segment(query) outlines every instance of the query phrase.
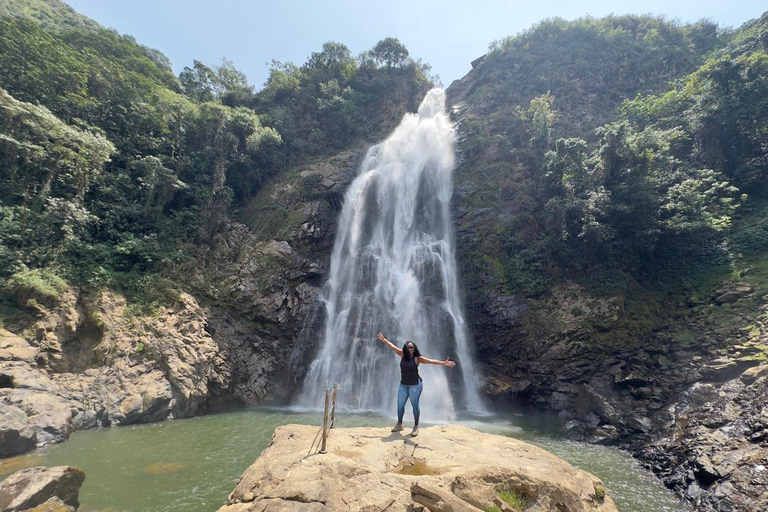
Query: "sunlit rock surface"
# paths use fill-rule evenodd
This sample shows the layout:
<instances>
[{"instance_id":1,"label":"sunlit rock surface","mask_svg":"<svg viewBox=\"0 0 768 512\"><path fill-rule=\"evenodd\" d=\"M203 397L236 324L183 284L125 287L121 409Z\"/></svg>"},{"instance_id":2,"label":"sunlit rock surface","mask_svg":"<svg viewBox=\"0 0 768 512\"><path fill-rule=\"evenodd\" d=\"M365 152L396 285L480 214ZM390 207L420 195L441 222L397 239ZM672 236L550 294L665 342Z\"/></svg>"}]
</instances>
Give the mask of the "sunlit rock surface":
<instances>
[{"instance_id":1,"label":"sunlit rock surface","mask_svg":"<svg viewBox=\"0 0 768 512\"><path fill-rule=\"evenodd\" d=\"M286 425L276 429L271 444L242 476L221 512L290 511L340 511L423 510L424 494L418 489L428 489L443 501L452 503L452 510L488 510L500 491L511 491L526 501L526 512L540 512L556 510L602 512L617 511L602 482L594 476L573 466L538 447L507 437L481 433L468 428L455 426L437 426L422 429L418 437L414 438L382 428L335 429L331 431L325 455L310 449L318 431L316 426Z\"/></svg>"}]
</instances>

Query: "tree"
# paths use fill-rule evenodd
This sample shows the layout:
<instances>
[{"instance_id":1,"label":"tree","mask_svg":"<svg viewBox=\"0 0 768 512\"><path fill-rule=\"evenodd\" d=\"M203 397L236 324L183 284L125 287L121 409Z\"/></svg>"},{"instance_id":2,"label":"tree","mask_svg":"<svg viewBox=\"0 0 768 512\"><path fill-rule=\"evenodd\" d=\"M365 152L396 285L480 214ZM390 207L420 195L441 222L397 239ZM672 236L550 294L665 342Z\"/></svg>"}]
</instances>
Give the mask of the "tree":
<instances>
[{"instance_id":1,"label":"tree","mask_svg":"<svg viewBox=\"0 0 768 512\"><path fill-rule=\"evenodd\" d=\"M194 59L193 68L185 67L180 74L179 78L185 94L189 97L199 102L211 101L215 98L214 83L216 79L215 72L209 67Z\"/></svg>"},{"instance_id":2,"label":"tree","mask_svg":"<svg viewBox=\"0 0 768 512\"><path fill-rule=\"evenodd\" d=\"M386 65L388 68L395 67L399 67L405 62L409 55L407 48L396 38L388 37L378 42L372 49L370 53L373 58L380 64Z\"/></svg>"},{"instance_id":3,"label":"tree","mask_svg":"<svg viewBox=\"0 0 768 512\"><path fill-rule=\"evenodd\" d=\"M310 74L318 75L317 82L324 82L332 78L336 78L345 83L357 71L357 64L348 47L342 43L334 42L327 42L323 44L322 51L318 52L313 52L303 68Z\"/></svg>"},{"instance_id":4,"label":"tree","mask_svg":"<svg viewBox=\"0 0 768 512\"><path fill-rule=\"evenodd\" d=\"M220 66L211 68L196 60L194 61L193 68L185 67L179 75L179 79L186 95L198 102L212 101L216 99L229 106L240 106L248 103L253 94L253 88L248 84L246 75L235 67L233 62L225 58Z\"/></svg>"},{"instance_id":5,"label":"tree","mask_svg":"<svg viewBox=\"0 0 768 512\"><path fill-rule=\"evenodd\" d=\"M17 257L25 259L24 263L42 265L54 262L81 233L82 228L97 219L84 207L84 197L93 179L116 150L113 144L102 135L67 125L51 113L47 108L19 101L0 88L0 187L0 200L5 206L0 227L11 231L0 234L0 240L9 245L5 250L18 250Z\"/></svg>"}]
</instances>

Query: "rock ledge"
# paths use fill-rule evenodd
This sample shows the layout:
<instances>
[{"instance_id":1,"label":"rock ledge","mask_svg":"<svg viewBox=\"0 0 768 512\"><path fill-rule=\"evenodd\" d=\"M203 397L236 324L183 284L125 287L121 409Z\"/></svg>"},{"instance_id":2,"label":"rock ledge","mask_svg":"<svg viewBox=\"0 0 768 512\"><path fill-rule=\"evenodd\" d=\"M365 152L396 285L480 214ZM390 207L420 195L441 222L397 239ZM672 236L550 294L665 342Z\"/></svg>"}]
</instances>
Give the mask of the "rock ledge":
<instances>
[{"instance_id":1,"label":"rock ledge","mask_svg":"<svg viewBox=\"0 0 768 512\"><path fill-rule=\"evenodd\" d=\"M401 511L440 510L485 511L492 505L499 491L510 490L525 498L525 512L561 511L578 512L617 512L616 507L599 479L540 448L511 438L483 433L460 426L437 426L422 429L418 438L407 437L384 428L332 429L325 454L308 453L319 428L315 426L286 425L276 429L270 445L242 476L221 512L305 511L310 512L341 511ZM443 503L442 508L424 507L426 498Z\"/></svg>"}]
</instances>

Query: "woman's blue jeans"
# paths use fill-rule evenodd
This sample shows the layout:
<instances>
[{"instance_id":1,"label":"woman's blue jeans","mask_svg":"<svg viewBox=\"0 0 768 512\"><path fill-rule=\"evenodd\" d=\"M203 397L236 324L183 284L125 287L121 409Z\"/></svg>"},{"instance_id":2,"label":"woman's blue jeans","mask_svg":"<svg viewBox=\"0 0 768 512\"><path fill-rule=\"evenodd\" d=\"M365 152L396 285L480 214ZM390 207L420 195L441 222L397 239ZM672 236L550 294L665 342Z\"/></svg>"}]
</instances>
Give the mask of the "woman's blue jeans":
<instances>
[{"instance_id":1,"label":"woman's blue jeans","mask_svg":"<svg viewBox=\"0 0 768 512\"><path fill-rule=\"evenodd\" d=\"M418 426L419 422L420 411L419 404L419 398L423 390L423 382L419 381L418 385L410 385L400 384L398 391L397 409L398 415L398 423L402 423L405 410L405 405L407 400L410 399L414 416L414 424Z\"/></svg>"}]
</instances>

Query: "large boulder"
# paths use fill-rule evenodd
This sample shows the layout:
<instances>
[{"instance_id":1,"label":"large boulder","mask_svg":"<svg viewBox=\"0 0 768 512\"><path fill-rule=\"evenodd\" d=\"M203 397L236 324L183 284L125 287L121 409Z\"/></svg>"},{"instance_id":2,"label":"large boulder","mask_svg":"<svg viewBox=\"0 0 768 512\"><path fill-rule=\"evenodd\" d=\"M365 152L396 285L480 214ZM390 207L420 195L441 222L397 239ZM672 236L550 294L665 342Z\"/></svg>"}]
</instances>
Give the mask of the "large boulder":
<instances>
[{"instance_id":1,"label":"large boulder","mask_svg":"<svg viewBox=\"0 0 768 512\"><path fill-rule=\"evenodd\" d=\"M48 468L39 466L19 471L11 475L0 483L0 510L7 512L25 511L30 509L56 511L70 510L79 508L78 498L80 488L85 478L85 473L76 467L62 466Z\"/></svg>"},{"instance_id":2,"label":"large boulder","mask_svg":"<svg viewBox=\"0 0 768 512\"><path fill-rule=\"evenodd\" d=\"M30 425L37 434L37 443L43 444L60 442L66 440L72 432L72 411L74 407L74 403L51 393L30 389L15 389L4 398L6 403L16 407L24 412Z\"/></svg>"},{"instance_id":3,"label":"large boulder","mask_svg":"<svg viewBox=\"0 0 768 512\"><path fill-rule=\"evenodd\" d=\"M23 410L11 405L0 403L0 457L14 455L26 452L34 448L37 441L37 434L34 429L30 427L27 417Z\"/></svg>"},{"instance_id":4,"label":"large boulder","mask_svg":"<svg viewBox=\"0 0 768 512\"><path fill-rule=\"evenodd\" d=\"M380 428L332 429L325 454L316 454L312 448L318 427L288 424L275 430L271 444L241 477L227 504L218 512L295 511L340 511L413 510L416 502L433 510L487 510L502 491L513 492L526 501L526 512L540 512L558 510L574 512L613 512L617 510L599 478L573 466L540 448L511 438L481 433L465 427L439 426L422 429L416 439Z\"/></svg>"}]
</instances>

